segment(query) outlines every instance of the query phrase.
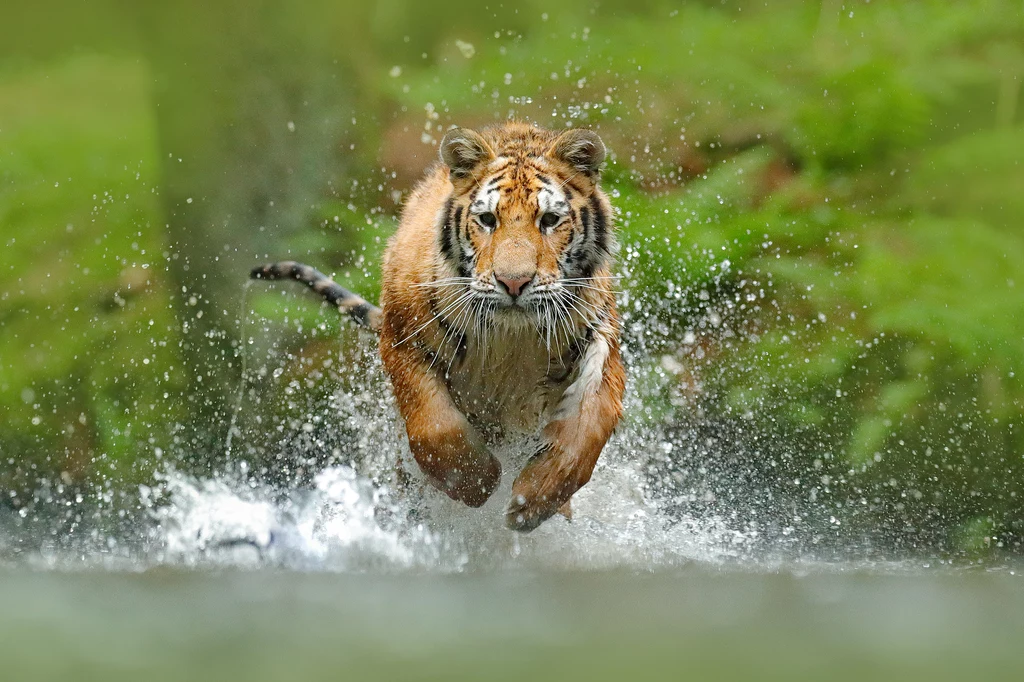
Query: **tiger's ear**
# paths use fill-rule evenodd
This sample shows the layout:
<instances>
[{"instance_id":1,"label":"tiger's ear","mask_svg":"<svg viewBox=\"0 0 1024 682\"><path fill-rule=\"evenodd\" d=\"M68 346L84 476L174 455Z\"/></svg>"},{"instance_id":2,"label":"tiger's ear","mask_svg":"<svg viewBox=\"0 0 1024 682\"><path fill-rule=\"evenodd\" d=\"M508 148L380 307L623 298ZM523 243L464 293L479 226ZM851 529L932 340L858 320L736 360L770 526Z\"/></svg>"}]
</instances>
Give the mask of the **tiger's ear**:
<instances>
[{"instance_id":1,"label":"tiger's ear","mask_svg":"<svg viewBox=\"0 0 1024 682\"><path fill-rule=\"evenodd\" d=\"M563 161L578 170L590 174L597 174L606 156L606 148L599 136L590 129L571 129L559 135L549 153L553 157Z\"/></svg>"},{"instance_id":2,"label":"tiger's ear","mask_svg":"<svg viewBox=\"0 0 1024 682\"><path fill-rule=\"evenodd\" d=\"M463 128L455 128L446 133L440 145L440 156L443 162L449 167L452 180L468 177L479 164L493 158L493 152L482 136L472 130Z\"/></svg>"}]
</instances>

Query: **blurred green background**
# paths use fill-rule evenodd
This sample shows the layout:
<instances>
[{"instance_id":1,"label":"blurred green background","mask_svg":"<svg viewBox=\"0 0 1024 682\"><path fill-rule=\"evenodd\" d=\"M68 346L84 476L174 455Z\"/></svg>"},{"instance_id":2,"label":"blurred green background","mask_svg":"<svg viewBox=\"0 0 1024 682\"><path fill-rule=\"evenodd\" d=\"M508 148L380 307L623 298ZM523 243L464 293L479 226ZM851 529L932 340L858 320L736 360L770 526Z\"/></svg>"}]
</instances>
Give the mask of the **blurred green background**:
<instances>
[{"instance_id":1,"label":"blurred green background","mask_svg":"<svg viewBox=\"0 0 1024 682\"><path fill-rule=\"evenodd\" d=\"M127 505L166 462L199 474L219 469L233 456L223 447L239 392L244 346L255 350L248 396L269 395L245 414L244 457L267 476L295 471L287 453L297 414L323 409L339 385L356 387L368 361L351 350L371 343L294 289L257 287L243 300L247 270L261 260L294 257L318 266L369 297L377 295L379 257L405 194L432 159L445 127L482 125L515 115L549 127L591 126L612 150L604 181L619 209L624 313L633 395L622 447L650 460L651 490L676 509L744 510L784 535L807 523L806 542L967 555L1020 551L1024 532L1024 190L1024 7L1019 0L762 2L625 0L509 3L340 2L43 0L0 7L0 506L25 513L56 495ZM345 448L344 427L326 422L317 428L332 443L312 465Z\"/></svg>"}]
</instances>

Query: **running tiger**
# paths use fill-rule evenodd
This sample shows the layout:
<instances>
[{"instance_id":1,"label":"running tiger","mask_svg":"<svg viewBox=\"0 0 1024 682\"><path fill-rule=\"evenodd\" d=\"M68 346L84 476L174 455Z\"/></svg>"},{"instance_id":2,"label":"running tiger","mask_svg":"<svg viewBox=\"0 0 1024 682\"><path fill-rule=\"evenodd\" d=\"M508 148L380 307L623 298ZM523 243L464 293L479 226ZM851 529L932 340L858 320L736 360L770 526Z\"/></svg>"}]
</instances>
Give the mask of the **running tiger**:
<instances>
[{"instance_id":1,"label":"running tiger","mask_svg":"<svg viewBox=\"0 0 1024 682\"><path fill-rule=\"evenodd\" d=\"M541 445L515 479L505 519L509 528L529 532L559 510L568 515L570 497L588 482L601 451L621 417L624 380L611 266L615 249L611 206L598 181L606 149L596 133L582 128L553 133L518 121L482 130L452 129L439 147L442 164L434 167L412 192L384 257L381 308L377 308L307 266L289 262L257 267L251 275L259 279L293 278L305 283L361 324L380 332L380 352L405 424L412 455L430 482L450 497L473 507L482 506L500 482L501 465L487 447L510 434L539 434Z\"/></svg>"}]
</instances>

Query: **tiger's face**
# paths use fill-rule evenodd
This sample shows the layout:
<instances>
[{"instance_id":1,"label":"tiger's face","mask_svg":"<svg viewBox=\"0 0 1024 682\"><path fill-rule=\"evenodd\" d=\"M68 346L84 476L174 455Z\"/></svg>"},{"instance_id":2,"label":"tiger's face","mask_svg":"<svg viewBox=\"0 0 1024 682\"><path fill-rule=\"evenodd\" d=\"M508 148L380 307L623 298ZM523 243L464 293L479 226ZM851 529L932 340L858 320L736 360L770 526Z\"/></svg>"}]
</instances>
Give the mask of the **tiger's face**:
<instances>
[{"instance_id":1,"label":"tiger's face","mask_svg":"<svg viewBox=\"0 0 1024 682\"><path fill-rule=\"evenodd\" d=\"M590 130L571 130L558 134L523 126L505 139L488 139L472 131L458 128L448 133L441 144L441 159L448 165L454 190L445 207L440 236L441 255L456 277L468 289L467 296L485 304L491 313L550 317L552 307L568 312L574 304L574 292L587 286L587 281L608 264L613 247L609 204L598 188L599 170L606 151L599 137Z\"/></svg>"}]
</instances>

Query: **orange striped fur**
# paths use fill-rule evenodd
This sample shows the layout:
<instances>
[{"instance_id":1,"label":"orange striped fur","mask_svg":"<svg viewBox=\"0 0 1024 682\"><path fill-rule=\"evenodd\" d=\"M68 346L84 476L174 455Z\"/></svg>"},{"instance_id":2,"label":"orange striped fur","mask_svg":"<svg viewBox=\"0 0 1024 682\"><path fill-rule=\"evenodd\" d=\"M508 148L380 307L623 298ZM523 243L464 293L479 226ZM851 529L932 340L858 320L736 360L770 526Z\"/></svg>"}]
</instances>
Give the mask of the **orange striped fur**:
<instances>
[{"instance_id":1,"label":"orange striped fur","mask_svg":"<svg viewBox=\"0 0 1024 682\"><path fill-rule=\"evenodd\" d=\"M543 445L516 478L506 516L508 527L528 532L557 511L589 480L600 453L621 416L624 375L619 352L619 330L610 268L615 248L611 205L597 183L605 149L597 135L587 129L552 132L516 121L478 132L461 129L450 131L441 144L442 164L429 171L407 201L399 228L387 248L383 269L380 351L405 423L413 456L430 481L451 497L474 507L484 504L499 482L502 467L487 446L507 433L540 432Z\"/></svg>"}]
</instances>

